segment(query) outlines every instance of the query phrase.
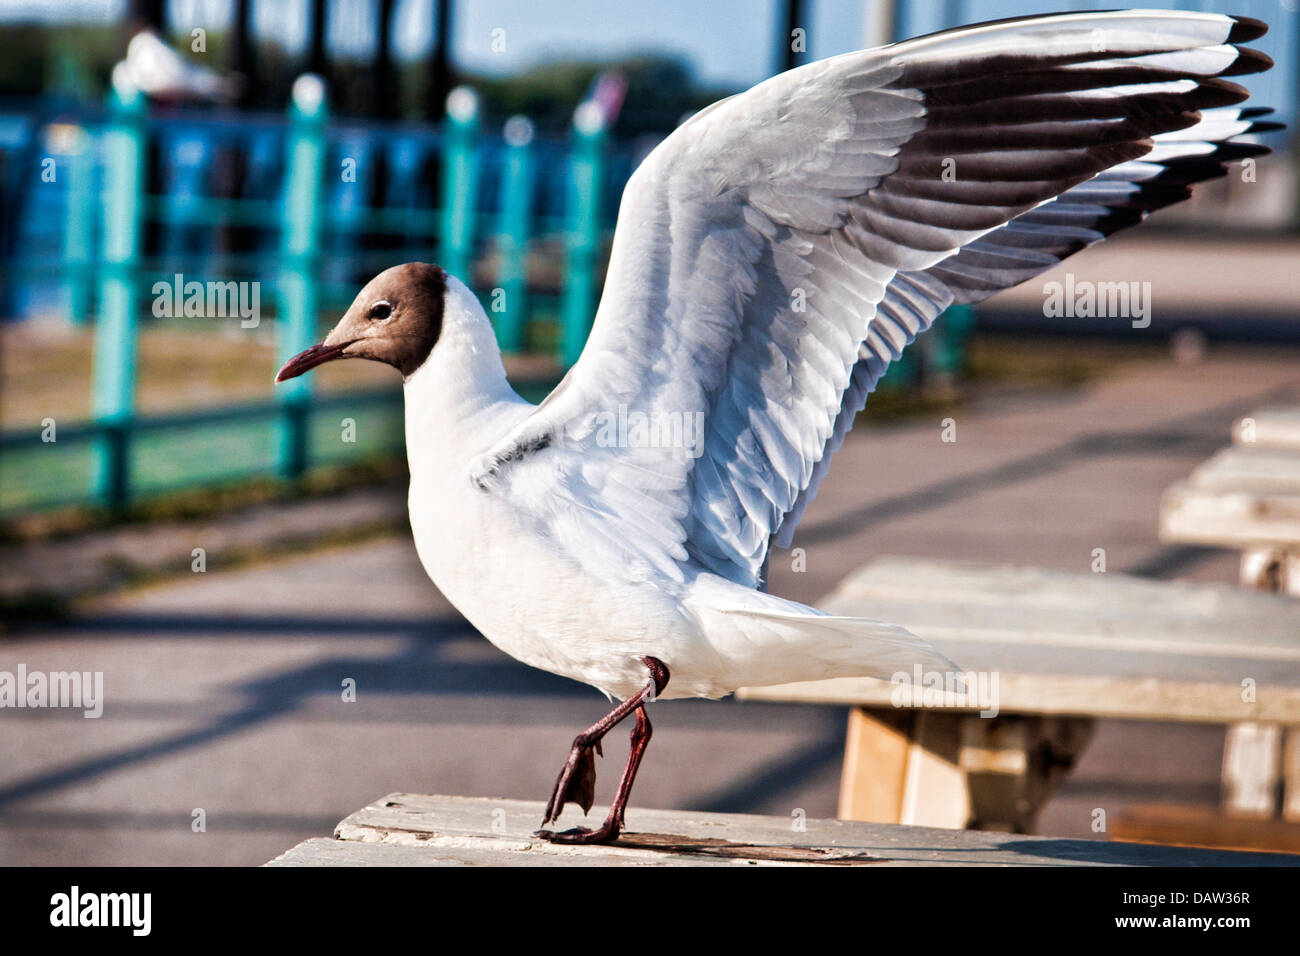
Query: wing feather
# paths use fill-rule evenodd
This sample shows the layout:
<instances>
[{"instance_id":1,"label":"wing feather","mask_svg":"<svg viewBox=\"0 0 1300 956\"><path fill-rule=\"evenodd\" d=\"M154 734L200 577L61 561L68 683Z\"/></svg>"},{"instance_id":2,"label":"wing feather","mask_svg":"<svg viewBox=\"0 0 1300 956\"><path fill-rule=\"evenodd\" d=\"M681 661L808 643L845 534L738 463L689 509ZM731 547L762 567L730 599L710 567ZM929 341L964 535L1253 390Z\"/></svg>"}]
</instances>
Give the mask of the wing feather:
<instances>
[{"instance_id":1,"label":"wing feather","mask_svg":"<svg viewBox=\"0 0 1300 956\"><path fill-rule=\"evenodd\" d=\"M1237 45L1263 32L1256 20L1173 10L1049 15L975 26L807 65L700 112L649 155L625 187L604 293L587 347L569 375L536 411L472 468L481 488L531 503L544 533L597 574L686 580L703 570L758 587L770 542L786 543L863 404L891 362L951 304L973 302L1040 273L1079 249L1188 194L1189 184L1221 173L1224 161L1255 148L1235 138L1260 128L1256 119L1233 105L1247 98L1245 89L1218 77L1265 70L1268 58ZM677 434L672 448L609 426L638 415L651 422L650 435ZM663 420L700 426L662 429Z\"/></svg>"}]
</instances>

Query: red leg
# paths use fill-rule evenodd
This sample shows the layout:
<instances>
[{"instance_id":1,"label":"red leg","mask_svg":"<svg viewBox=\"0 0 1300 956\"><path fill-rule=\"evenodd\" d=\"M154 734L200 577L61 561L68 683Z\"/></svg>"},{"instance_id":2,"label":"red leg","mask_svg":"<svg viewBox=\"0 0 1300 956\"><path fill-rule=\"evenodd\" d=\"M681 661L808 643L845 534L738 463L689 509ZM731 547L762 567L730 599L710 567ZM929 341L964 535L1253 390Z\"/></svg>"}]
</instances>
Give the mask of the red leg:
<instances>
[{"instance_id":1,"label":"red leg","mask_svg":"<svg viewBox=\"0 0 1300 956\"><path fill-rule=\"evenodd\" d=\"M594 800L595 769L592 748L600 754L600 740L631 712L635 711L636 721L631 737L631 748L609 813L603 825L597 830L577 828L559 833L542 830L538 835L552 842L573 843L607 843L616 839L624 823L624 814L634 780L652 733L652 728L643 705L660 694L668 682L668 668L655 658L643 658L651 672L651 679L643 689L622 703L602 719L577 737L546 808L543 826L557 819L565 803L571 800L578 803L587 813Z\"/></svg>"},{"instance_id":2,"label":"red leg","mask_svg":"<svg viewBox=\"0 0 1300 956\"><path fill-rule=\"evenodd\" d=\"M653 730L644 706L636 709L636 722L631 735L630 753L611 808L610 817L614 819L616 837L625 826L624 814L635 778L645 751L652 736Z\"/></svg>"}]
</instances>

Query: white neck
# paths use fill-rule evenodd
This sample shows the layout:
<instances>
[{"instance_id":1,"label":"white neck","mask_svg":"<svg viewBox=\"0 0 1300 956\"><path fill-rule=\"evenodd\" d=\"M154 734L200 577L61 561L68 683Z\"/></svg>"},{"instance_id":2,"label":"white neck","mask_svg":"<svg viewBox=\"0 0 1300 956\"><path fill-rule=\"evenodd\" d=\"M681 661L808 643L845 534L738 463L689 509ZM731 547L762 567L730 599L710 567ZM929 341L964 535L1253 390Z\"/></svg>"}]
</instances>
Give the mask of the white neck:
<instances>
[{"instance_id":1,"label":"white neck","mask_svg":"<svg viewBox=\"0 0 1300 956\"><path fill-rule=\"evenodd\" d=\"M441 334L427 359L404 383L407 446L413 481L419 471L431 463L458 466L488 448L533 407L518 396L508 383L493 329L477 298L458 280L448 275Z\"/></svg>"}]
</instances>

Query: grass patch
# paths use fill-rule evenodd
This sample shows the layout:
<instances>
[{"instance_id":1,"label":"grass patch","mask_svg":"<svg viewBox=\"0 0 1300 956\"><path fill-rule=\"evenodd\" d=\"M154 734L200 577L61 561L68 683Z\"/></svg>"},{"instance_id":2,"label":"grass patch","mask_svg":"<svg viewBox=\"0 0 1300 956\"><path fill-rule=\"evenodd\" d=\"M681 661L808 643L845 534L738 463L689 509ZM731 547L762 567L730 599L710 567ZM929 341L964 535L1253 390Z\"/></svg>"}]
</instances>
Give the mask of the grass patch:
<instances>
[{"instance_id":1,"label":"grass patch","mask_svg":"<svg viewBox=\"0 0 1300 956\"><path fill-rule=\"evenodd\" d=\"M967 346L963 375L965 383L977 386L1004 386L1030 388L1073 388L1113 373L1118 366L1168 356L1168 347L1161 343L1123 343L1105 340L1046 337L1027 338L1022 335L983 333L971 336Z\"/></svg>"},{"instance_id":2,"label":"grass patch","mask_svg":"<svg viewBox=\"0 0 1300 956\"><path fill-rule=\"evenodd\" d=\"M262 477L209 487L164 493L134 502L122 512L114 512L101 507L73 506L35 514L15 516L0 523L0 543L13 543L62 537L125 524L203 520L238 509L269 503L340 494L353 489L384 484L404 484L409 478L405 458L395 456L361 463L315 468L296 481L289 482L269 477Z\"/></svg>"}]
</instances>

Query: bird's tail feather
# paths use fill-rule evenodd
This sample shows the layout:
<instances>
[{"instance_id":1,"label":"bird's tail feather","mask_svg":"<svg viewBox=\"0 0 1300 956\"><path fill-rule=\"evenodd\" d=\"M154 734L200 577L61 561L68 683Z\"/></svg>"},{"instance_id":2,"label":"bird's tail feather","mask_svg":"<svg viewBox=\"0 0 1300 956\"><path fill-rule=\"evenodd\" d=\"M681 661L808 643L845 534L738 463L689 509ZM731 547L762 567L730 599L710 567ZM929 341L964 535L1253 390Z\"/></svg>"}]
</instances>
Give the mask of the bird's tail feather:
<instances>
[{"instance_id":1,"label":"bird's tail feather","mask_svg":"<svg viewBox=\"0 0 1300 956\"><path fill-rule=\"evenodd\" d=\"M910 675L917 664L925 670L961 675L958 666L929 643L899 625L857 617L830 615L802 604L718 581L698 581L689 603L713 649L723 660L724 668L737 681L736 686L757 686L840 677L873 677L889 680L901 671Z\"/></svg>"},{"instance_id":2,"label":"bird's tail feather","mask_svg":"<svg viewBox=\"0 0 1300 956\"><path fill-rule=\"evenodd\" d=\"M960 668L931 644L901 626L865 618L769 610L736 609L726 612L741 628L751 633L761 631L779 638L787 646L788 654L770 656L770 674L756 673L751 685L839 677L873 677L888 681L901 671L909 675L918 663L923 669L955 674L960 674ZM807 672L806 676L789 676L796 671Z\"/></svg>"}]
</instances>

